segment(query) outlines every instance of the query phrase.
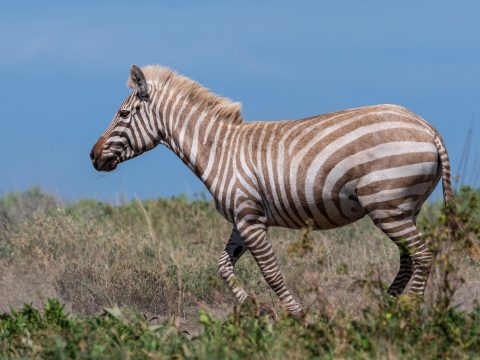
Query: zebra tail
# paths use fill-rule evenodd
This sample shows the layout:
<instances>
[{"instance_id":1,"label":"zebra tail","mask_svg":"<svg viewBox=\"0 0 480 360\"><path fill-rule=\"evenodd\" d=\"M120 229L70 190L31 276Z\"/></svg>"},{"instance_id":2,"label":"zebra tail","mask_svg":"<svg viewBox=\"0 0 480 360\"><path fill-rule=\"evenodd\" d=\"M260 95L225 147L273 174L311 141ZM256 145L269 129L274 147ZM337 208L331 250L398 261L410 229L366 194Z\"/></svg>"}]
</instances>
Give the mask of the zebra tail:
<instances>
[{"instance_id":1,"label":"zebra tail","mask_svg":"<svg viewBox=\"0 0 480 360\"><path fill-rule=\"evenodd\" d=\"M463 245L468 255L475 263L480 264L480 246L474 243L473 237L469 235L465 238L462 236L461 225L457 219L456 208L455 206L456 202L454 193L451 182L451 167L447 151L443 141L437 133L434 140L437 147L440 160L444 202L446 207L447 220L451 229L454 241L463 241Z\"/></svg>"}]
</instances>

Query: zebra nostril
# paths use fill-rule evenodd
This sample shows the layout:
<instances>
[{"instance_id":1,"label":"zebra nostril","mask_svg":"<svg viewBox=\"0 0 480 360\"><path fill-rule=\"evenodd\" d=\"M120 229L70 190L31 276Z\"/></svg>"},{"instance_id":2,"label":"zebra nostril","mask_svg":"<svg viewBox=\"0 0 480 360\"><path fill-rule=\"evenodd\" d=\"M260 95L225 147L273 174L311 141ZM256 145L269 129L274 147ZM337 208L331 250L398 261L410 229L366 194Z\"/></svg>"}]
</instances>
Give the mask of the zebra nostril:
<instances>
[{"instance_id":1,"label":"zebra nostril","mask_svg":"<svg viewBox=\"0 0 480 360\"><path fill-rule=\"evenodd\" d=\"M99 138L99 139L94 145L90 153L90 158L94 164L100 157L101 159L101 155L104 142L105 142L103 138Z\"/></svg>"}]
</instances>

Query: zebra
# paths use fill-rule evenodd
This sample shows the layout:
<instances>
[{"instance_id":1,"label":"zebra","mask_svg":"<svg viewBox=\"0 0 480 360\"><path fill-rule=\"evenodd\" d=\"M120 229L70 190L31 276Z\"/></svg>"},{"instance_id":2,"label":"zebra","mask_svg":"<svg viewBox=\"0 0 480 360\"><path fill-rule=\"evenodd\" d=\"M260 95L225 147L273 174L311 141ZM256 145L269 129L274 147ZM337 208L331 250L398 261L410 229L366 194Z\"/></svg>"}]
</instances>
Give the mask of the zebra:
<instances>
[{"instance_id":1,"label":"zebra","mask_svg":"<svg viewBox=\"0 0 480 360\"><path fill-rule=\"evenodd\" d=\"M410 282L407 296L418 298L423 296L432 263L432 254L416 225L416 219L421 207L441 179L445 204L451 204L454 198L452 189L449 158L443 140L435 129L422 118L403 107L387 104L356 108L290 121L244 122L240 104L216 95L198 83L165 67L154 65L142 67L132 65L128 82L131 92L117 111L110 125L93 146L90 156L96 171L112 171L122 162L133 158L161 144L175 153L202 181L212 196L217 210L232 226L231 235L218 261L218 271L240 304L250 297L234 272L236 262L247 250L252 254L264 277L290 315L300 317L304 310L285 285L267 231L272 226L298 229L307 227L317 230L337 228L354 222L368 215L376 226L396 244L400 251L400 268L387 293L395 296L402 294ZM467 249L473 259L478 249L473 245Z\"/></svg>"}]
</instances>

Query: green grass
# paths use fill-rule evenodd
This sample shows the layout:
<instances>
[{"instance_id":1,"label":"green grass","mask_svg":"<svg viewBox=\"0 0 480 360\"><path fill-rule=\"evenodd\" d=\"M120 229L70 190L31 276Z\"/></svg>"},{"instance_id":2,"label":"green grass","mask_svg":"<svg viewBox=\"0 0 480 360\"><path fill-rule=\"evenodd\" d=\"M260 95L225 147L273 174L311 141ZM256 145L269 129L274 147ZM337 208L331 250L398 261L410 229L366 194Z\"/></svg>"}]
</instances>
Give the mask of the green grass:
<instances>
[{"instance_id":1,"label":"green grass","mask_svg":"<svg viewBox=\"0 0 480 360\"><path fill-rule=\"evenodd\" d=\"M480 352L480 307L468 314L452 309L442 312L424 308L410 309L392 305L375 314L365 310L359 319L353 320L341 315L333 319L317 314L311 314L304 324L284 316L274 321L267 316L254 316L248 313L249 308L236 311L223 320L216 320L206 312L200 311L199 318L202 328L200 334L192 337L179 330L173 323L167 322L161 325L150 325L142 316L116 308L107 309L101 316L74 316L66 314L62 306L55 300L49 300L42 312L26 304L22 309L3 316L0 325L0 352L3 357L42 358L161 358L234 359L325 358L340 358L349 357L370 359L390 357L410 359L461 358L476 357Z\"/></svg>"},{"instance_id":2,"label":"green grass","mask_svg":"<svg viewBox=\"0 0 480 360\"><path fill-rule=\"evenodd\" d=\"M251 256L247 255L238 262L237 271L246 288L262 307L270 308L272 317L257 316L256 308L236 309L233 296L217 274L217 260L229 236L231 226L218 215L212 203L201 198L193 200L184 197L130 202L115 206L94 200L84 200L68 205L36 188L24 193L9 194L0 200L0 312L5 312L0 321L0 358L320 358L475 358L480 352L479 268L468 260L457 244L451 243L445 215L439 203L426 206L418 221L436 255L424 303L413 306L395 302L384 295L398 268L398 249L365 218L350 226L326 232L293 231L273 228L269 232L287 284L306 309L307 317L302 323L286 317L278 300L262 278ZM477 241L480 230L480 192L464 187L460 192L457 211L464 226L464 235Z\"/></svg>"}]
</instances>

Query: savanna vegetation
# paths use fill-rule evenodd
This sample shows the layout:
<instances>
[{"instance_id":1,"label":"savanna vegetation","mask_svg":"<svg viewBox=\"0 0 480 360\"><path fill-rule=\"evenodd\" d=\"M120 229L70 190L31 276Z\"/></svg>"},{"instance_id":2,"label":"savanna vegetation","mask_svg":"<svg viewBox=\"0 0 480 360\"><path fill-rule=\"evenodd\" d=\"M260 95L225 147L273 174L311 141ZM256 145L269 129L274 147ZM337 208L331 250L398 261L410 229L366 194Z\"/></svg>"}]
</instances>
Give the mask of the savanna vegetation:
<instances>
[{"instance_id":1,"label":"savanna vegetation","mask_svg":"<svg viewBox=\"0 0 480 360\"><path fill-rule=\"evenodd\" d=\"M255 299L255 303L239 307L235 306L234 298L217 273L217 260L230 233L230 226L216 212L211 202L201 197L190 199L185 197L129 202L115 206L94 200L83 200L69 205L37 189L7 195L0 199L0 317L0 357L5 358L253 358L263 359L290 358L476 358L480 352L480 278L478 265L472 263L461 249L462 243L452 243L445 212L454 210L463 226L461 238L477 241L480 230L480 192L464 186L459 192L457 209L443 209L440 202L427 205L418 220L436 256L424 303L414 304L389 298L385 293L398 268L398 248L366 219L336 230L317 232L271 229L270 233L286 282L307 310L307 317L301 322L286 316L274 294L263 280L251 256L247 254L237 264L238 274Z\"/></svg>"}]
</instances>

